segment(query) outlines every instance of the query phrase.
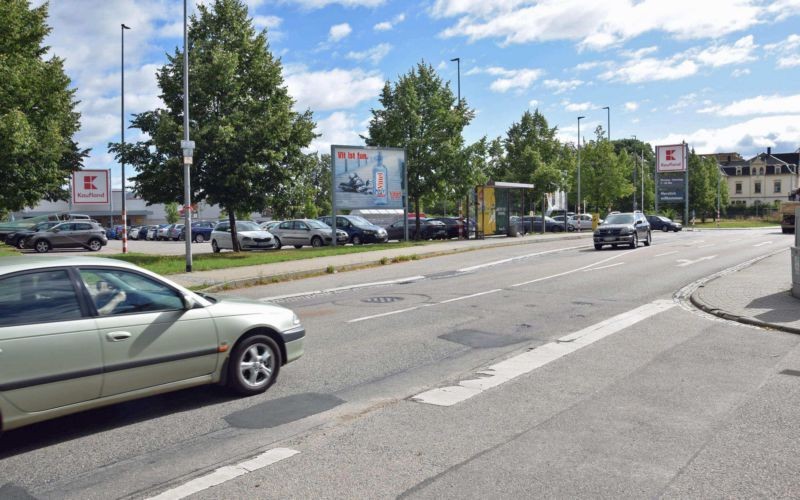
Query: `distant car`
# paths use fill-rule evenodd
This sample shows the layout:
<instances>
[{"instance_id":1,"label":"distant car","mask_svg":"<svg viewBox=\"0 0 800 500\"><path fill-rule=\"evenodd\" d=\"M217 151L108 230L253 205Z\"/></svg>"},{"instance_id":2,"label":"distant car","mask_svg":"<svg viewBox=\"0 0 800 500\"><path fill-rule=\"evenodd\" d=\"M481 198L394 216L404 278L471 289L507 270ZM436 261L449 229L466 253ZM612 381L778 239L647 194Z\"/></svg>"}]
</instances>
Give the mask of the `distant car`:
<instances>
[{"instance_id":1,"label":"distant car","mask_svg":"<svg viewBox=\"0 0 800 500\"><path fill-rule=\"evenodd\" d=\"M593 225L592 220L592 215L583 213L585 214L575 215L569 216L567 222L569 231L581 230L591 230Z\"/></svg>"},{"instance_id":2,"label":"distant car","mask_svg":"<svg viewBox=\"0 0 800 500\"><path fill-rule=\"evenodd\" d=\"M447 233L446 237L451 238L466 237L465 223L463 218L453 217L435 217L428 219L445 223ZM470 231L474 233L474 222L470 219Z\"/></svg>"},{"instance_id":3,"label":"distant car","mask_svg":"<svg viewBox=\"0 0 800 500\"><path fill-rule=\"evenodd\" d=\"M28 248L32 248L41 253L45 253L55 248L84 248L94 251L100 251L103 246L107 245L108 241L105 231L98 223L88 222L63 222L48 229L34 233L26 239L24 245Z\"/></svg>"},{"instance_id":4,"label":"distant car","mask_svg":"<svg viewBox=\"0 0 800 500\"><path fill-rule=\"evenodd\" d=\"M363 243L383 243L389 240L385 229L375 225L360 216L346 215L348 216L338 215L336 218L336 227L345 231L348 233L350 242L355 245L359 245ZM317 219L332 227L334 225L333 217L329 216L324 216Z\"/></svg>"},{"instance_id":5,"label":"distant car","mask_svg":"<svg viewBox=\"0 0 800 500\"><path fill-rule=\"evenodd\" d=\"M253 300L213 297L195 293L137 266L113 259L71 256L60 258L21 256L0 258L0 347L3 356L0 365L0 428L5 431L67 414L152 395L207 384L223 384L241 396L261 394L274 384L282 367L303 355L305 330L296 314L288 308Z\"/></svg>"},{"instance_id":6,"label":"distant car","mask_svg":"<svg viewBox=\"0 0 800 500\"><path fill-rule=\"evenodd\" d=\"M157 225L152 225L148 227L146 235L146 240L157 240L158 234L158 230L159 230L161 226Z\"/></svg>"},{"instance_id":7,"label":"distant car","mask_svg":"<svg viewBox=\"0 0 800 500\"><path fill-rule=\"evenodd\" d=\"M249 221L236 221L237 239L241 250L271 249L276 247L276 242L272 234L261 229L255 222ZM218 253L223 249L233 249L231 225L228 221L221 221L214 229L211 234L211 244L213 252Z\"/></svg>"},{"instance_id":8,"label":"distant car","mask_svg":"<svg viewBox=\"0 0 800 500\"><path fill-rule=\"evenodd\" d=\"M424 218L420 218L420 237L416 238L416 218L408 218L408 229L409 239L413 240L418 239L422 240L439 239L443 239L447 238L447 227L443 221ZM401 241L405 239L405 228L404 221L401 219L393 223L386 227L387 239Z\"/></svg>"},{"instance_id":9,"label":"distant car","mask_svg":"<svg viewBox=\"0 0 800 500\"><path fill-rule=\"evenodd\" d=\"M304 246L309 245L313 247L319 247L332 244L332 228L326 224L318 220L312 219L297 219L280 222L278 225L273 225L270 231L275 239L276 248L280 248L284 245L291 245L298 249ZM343 230L336 230L338 244L346 244L349 238L347 233Z\"/></svg>"},{"instance_id":10,"label":"distant car","mask_svg":"<svg viewBox=\"0 0 800 500\"><path fill-rule=\"evenodd\" d=\"M654 215L646 215L647 219L650 224L652 230L661 230L665 232L673 231L677 232L682 230L682 224L678 222L673 221L669 218L664 216Z\"/></svg>"},{"instance_id":11,"label":"distant car","mask_svg":"<svg viewBox=\"0 0 800 500\"><path fill-rule=\"evenodd\" d=\"M270 221L262 222L260 225L261 228L267 231L271 231L275 227L283 222L282 220L272 220L274 221Z\"/></svg>"},{"instance_id":12,"label":"distant car","mask_svg":"<svg viewBox=\"0 0 800 500\"><path fill-rule=\"evenodd\" d=\"M564 232L563 220L559 222L552 218L545 216L544 221L544 232ZM535 216L524 216L526 223L530 220L531 230L534 232L542 232L542 218L539 214Z\"/></svg>"},{"instance_id":13,"label":"distant car","mask_svg":"<svg viewBox=\"0 0 800 500\"><path fill-rule=\"evenodd\" d=\"M199 243L210 241L212 232L217 223L210 221L194 221L191 226L192 241ZM186 234L185 227L182 227L179 237L180 240L184 241Z\"/></svg>"},{"instance_id":14,"label":"distant car","mask_svg":"<svg viewBox=\"0 0 800 500\"><path fill-rule=\"evenodd\" d=\"M170 239L169 237L170 231L175 224L160 224L158 230L156 239L160 241L164 241Z\"/></svg>"},{"instance_id":15,"label":"distant car","mask_svg":"<svg viewBox=\"0 0 800 500\"><path fill-rule=\"evenodd\" d=\"M5 243L20 249L24 248L25 240L36 232L46 230L60 223L57 221L45 221L37 224L32 229L26 230L21 230L11 233L6 236Z\"/></svg>"},{"instance_id":16,"label":"distant car","mask_svg":"<svg viewBox=\"0 0 800 500\"><path fill-rule=\"evenodd\" d=\"M640 211L623 213L617 212L609 214L604 221L595 231L593 235L594 249L601 250L604 245L610 245L616 247L621 244L629 245L632 248L637 248L639 241L643 242L645 246L650 246L652 240L650 225L645 217Z\"/></svg>"},{"instance_id":17,"label":"distant car","mask_svg":"<svg viewBox=\"0 0 800 500\"><path fill-rule=\"evenodd\" d=\"M175 241L179 240L184 228L184 224L174 224L169 227L168 233L168 239Z\"/></svg>"},{"instance_id":18,"label":"distant car","mask_svg":"<svg viewBox=\"0 0 800 500\"><path fill-rule=\"evenodd\" d=\"M530 217L511 216L509 219L509 223L513 226L516 226L517 230L523 233L523 234L527 234L532 232L533 225Z\"/></svg>"}]
</instances>

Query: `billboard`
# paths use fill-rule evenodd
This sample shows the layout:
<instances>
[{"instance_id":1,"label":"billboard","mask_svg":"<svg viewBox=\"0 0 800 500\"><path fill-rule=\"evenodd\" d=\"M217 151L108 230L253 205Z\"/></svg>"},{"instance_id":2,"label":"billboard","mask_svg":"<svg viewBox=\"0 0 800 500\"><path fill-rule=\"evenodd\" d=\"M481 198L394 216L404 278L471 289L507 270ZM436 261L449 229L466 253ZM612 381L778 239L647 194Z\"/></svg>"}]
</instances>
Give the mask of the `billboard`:
<instances>
[{"instance_id":1,"label":"billboard","mask_svg":"<svg viewBox=\"0 0 800 500\"><path fill-rule=\"evenodd\" d=\"M683 202L685 194L685 181L683 177L659 177L658 182L658 200L661 202Z\"/></svg>"},{"instance_id":2,"label":"billboard","mask_svg":"<svg viewBox=\"0 0 800 500\"><path fill-rule=\"evenodd\" d=\"M73 173L72 184L72 204L110 204L110 178L108 170L80 170Z\"/></svg>"},{"instance_id":3,"label":"billboard","mask_svg":"<svg viewBox=\"0 0 800 500\"><path fill-rule=\"evenodd\" d=\"M404 185L405 151L400 148L346 146L332 145L331 153L334 183L333 188L336 209L346 209L385 208L400 209L404 208Z\"/></svg>"},{"instance_id":4,"label":"billboard","mask_svg":"<svg viewBox=\"0 0 800 500\"><path fill-rule=\"evenodd\" d=\"M686 171L686 149L685 144L677 144L679 145L656 146L656 163L658 172L682 172Z\"/></svg>"}]
</instances>

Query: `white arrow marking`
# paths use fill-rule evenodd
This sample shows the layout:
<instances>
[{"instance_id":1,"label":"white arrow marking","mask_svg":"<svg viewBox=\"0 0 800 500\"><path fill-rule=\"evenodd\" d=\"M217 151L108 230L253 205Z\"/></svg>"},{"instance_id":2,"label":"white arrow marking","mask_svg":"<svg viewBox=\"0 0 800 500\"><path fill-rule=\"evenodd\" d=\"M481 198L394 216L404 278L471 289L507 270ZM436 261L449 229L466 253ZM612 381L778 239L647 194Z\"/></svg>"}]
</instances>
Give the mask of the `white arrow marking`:
<instances>
[{"instance_id":1,"label":"white arrow marking","mask_svg":"<svg viewBox=\"0 0 800 500\"><path fill-rule=\"evenodd\" d=\"M696 260L680 259L677 260L678 263L677 267L684 267L704 261L713 259L717 257L717 255L712 255L714 256L708 256L700 258Z\"/></svg>"}]
</instances>

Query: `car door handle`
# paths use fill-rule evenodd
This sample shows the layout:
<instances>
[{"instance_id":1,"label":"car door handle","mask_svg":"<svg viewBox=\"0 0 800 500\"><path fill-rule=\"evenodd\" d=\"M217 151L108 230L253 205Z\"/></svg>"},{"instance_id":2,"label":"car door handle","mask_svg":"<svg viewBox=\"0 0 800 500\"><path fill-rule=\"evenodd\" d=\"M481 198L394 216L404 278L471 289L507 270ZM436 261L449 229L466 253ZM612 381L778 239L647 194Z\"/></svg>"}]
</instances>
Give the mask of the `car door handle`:
<instances>
[{"instance_id":1,"label":"car door handle","mask_svg":"<svg viewBox=\"0 0 800 500\"><path fill-rule=\"evenodd\" d=\"M127 340L131 337L131 333L123 331L116 331L112 332L106 333L106 339L112 342L117 342Z\"/></svg>"}]
</instances>

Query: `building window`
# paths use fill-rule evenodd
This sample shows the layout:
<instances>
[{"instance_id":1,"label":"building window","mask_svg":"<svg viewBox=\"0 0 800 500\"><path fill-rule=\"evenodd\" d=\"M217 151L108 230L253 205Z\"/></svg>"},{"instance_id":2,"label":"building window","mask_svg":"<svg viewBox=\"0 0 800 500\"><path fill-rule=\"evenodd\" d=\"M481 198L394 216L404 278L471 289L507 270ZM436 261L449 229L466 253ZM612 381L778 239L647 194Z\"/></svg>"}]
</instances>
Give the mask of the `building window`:
<instances>
[{"instance_id":1,"label":"building window","mask_svg":"<svg viewBox=\"0 0 800 500\"><path fill-rule=\"evenodd\" d=\"M775 180L774 183L774 193L781 193L781 181L779 180Z\"/></svg>"},{"instance_id":2,"label":"building window","mask_svg":"<svg viewBox=\"0 0 800 500\"><path fill-rule=\"evenodd\" d=\"M780 166L776 166L775 169L775 175L780 175L781 173L781 168Z\"/></svg>"},{"instance_id":3,"label":"building window","mask_svg":"<svg viewBox=\"0 0 800 500\"><path fill-rule=\"evenodd\" d=\"M761 167L759 169L759 175L764 175L764 169L765 168Z\"/></svg>"},{"instance_id":4,"label":"building window","mask_svg":"<svg viewBox=\"0 0 800 500\"><path fill-rule=\"evenodd\" d=\"M741 182L737 182L735 185L735 194L742 194L742 184Z\"/></svg>"},{"instance_id":5,"label":"building window","mask_svg":"<svg viewBox=\"0 0 800 500\"><path fill-rule=\"evenodd\" d=\"M754 183L754 193L759 194L761 193L761 183L760 181Z\"/></svg>"},{"instance_id":6,"label":"building window","mask_svg":"<svg viewBox=\"0 0 800 500\"><path fill-rule=\"evenodd\" d=\"M742 168L740 167L736 167L736 170L735 175L739 176L742 175Z\"/></svg>"}]
</instances>

